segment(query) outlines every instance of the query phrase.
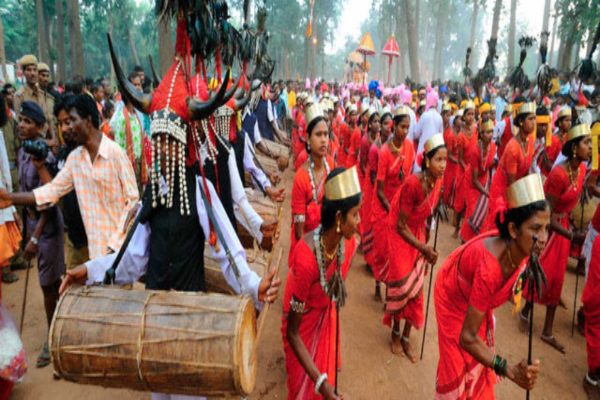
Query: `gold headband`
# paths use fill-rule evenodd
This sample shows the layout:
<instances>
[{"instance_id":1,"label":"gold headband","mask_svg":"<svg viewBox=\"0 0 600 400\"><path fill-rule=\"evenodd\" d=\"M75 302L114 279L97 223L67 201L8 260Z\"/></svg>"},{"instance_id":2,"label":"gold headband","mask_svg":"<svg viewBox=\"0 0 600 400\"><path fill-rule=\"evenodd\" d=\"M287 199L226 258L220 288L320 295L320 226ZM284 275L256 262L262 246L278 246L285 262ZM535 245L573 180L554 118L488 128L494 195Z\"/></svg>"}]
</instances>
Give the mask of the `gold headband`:
<instances>
[{"instance_id":1,"label":"gold headband","mask_svg":"<svg viewBox=\"0 0 600 400\"><path fill-rule=\"evenodd\" d=\"M479 113L481 114L485 112L489 112L491 111L491 107L489 103L483 103L479 108Z\"/></svg>"},{"instance_id":2,"label":"gold headband","mask_svg":"<svg viewBox=\"0 0 600 400\"><path fill-rule=\"evenodd\" d=\"M550 116L546 115L537 115L536 118L536 122L538 125L541 124L548 124L548 126L551 122L551 120Z\"/></svg>"},{"instance_id":3,"label":"gold headband","mask_svg":"<svg viewBox=\"0 0 600 400\"><path fill-rule=\"evenodd\" d=\"M536 106L534 102L528 102L523 104L518 108L518 110L517 115L533 113L534 115L536 112Z\"/></svg>"},{"instance_id":4,"label":"gold headband","mask_svg":"<svg viewBox=\"0 0 600 400\"><path fill-rule=\"evenodd\" d=\"M571 108L567 106L563 106L559 111L558 115L557 116L557 120L562 118L565 117L572 117L572 112Z\"/></svg>"},{"instance_id":5,"label":"gold headband","mask_svg":"<svg viewBox=\"0 0 600 400\"><path fill-rule=\"evenodd\" d=\"M588 124L578 124L571 128L568 132L566 136L566 142L573 140L579 137L591 135L590 128L586 125Z\"/></svg>"},{"instance_id":6,"label":"gold headband","mask_svg":"<svg viewBox=\"0 0 600 400\"><path fill-rule=\"evenodd\" d=\"M397 107L394 113L394 117L409 115L409 108L406 106L402 105L402 106Z\"/></svg>"},{"instance_id":7,"label":"gold headband","mask_svg":"<svg viewBox=\"0 0 600 400\"><path fill-rule=\"evenodd\" d=\"M598 122L593 124L591 132L592 138L592 170L597 171L599 167L599 145L600 127L600 123Z\"/></svg>"},{"instance_id":8,"label":"gold headband","mask_svg":"<svg viewBox=\"0 0 600 400\"><path fill-rule=\"evenodd\" d=\"M513 112L513 108L511 104L507 104L504 109L503 111L508 113L512 113Z\"/></svg>"},{"instance_id":9,"label":"gold headband","mask_svg":"<svg viewBox=\"0 0 600 400\"><path fill-rule=\"evenodd\" d=\"M459 117L463 117L464 113L464 110L463 109L459 109L458 111L457 109L456 116Z\"/></svg>"},{"instance_id":10,"label":"gold headband","mask_svg":"<svg viewBox=\"0 0 600 400\"><path fill-rule=\"evenodd\" d=\"M452 109L451 105L448 103L444 103L442 107L442 112L444 112L451 111Z\"/></svg>"},{"instance_id":11,"label":"gold headband","mask_svg":"<svg viewBox=\"0 0 600 400\"><path fill-rule=\"evenodd\" d=\"M355 104L349 104L346 108L346 113L349 114L353 112L357 112L357 108Z\"/></svg>"},{"instance_id":12,"label":"gold headband","mask_svg":"<svg viewBox=\"0 0 600 400\"><path fill-rule=\"evenodd\" d=\"M327 200L334 201L343 200L354 196L362 192L361 191L356 166L350 168L332 178L326 182L324 189L324 196Z\"/></svg>"},{"instance_id":13,"label":"gold headband","mask_svg":"<svg viewBox=\"0 0 600 400\"><path fill-rule=\"evenodd\" d=\"M312 121L319 117L323 117L323 112L321 108L318 104L312 103L306 108L305 116L306 114L306 122L307 126L311 124Z\"/></svg>"},{"instance_id":14,"label":"gold headband","mask_svg":"<svg viewBox=\"0 0 600 400\"><path fill-rule=\"evenodd\" d=\"M427 154L432 151L438 148L438 147L445 146L443 135L440 133L434 135L425 142L424 147L424 154Z\"/></svg>"},{"instance_id":15,"label":"gold headband","mask_svg":"<svg viewBox=\"0 0 600 400\"><path fill-rule=\"evenodd\" d=\"M482 132L485 132L490 130L494 130L495 126L493 121L492 120L488 120L482 124Z\"/></svg>"},{"instance_id":16,"label":"gold headband","mask_svg":"<svg viewBox=\"0 0 600 400\"><path fill-rule=\"evenodd\" d=\"M509 186L506 193L508 209L513 209L521 207L540 201L544 201L545 197L542 180L540 174L531 174L518 180Z\"/></svg>"}]
</instances>

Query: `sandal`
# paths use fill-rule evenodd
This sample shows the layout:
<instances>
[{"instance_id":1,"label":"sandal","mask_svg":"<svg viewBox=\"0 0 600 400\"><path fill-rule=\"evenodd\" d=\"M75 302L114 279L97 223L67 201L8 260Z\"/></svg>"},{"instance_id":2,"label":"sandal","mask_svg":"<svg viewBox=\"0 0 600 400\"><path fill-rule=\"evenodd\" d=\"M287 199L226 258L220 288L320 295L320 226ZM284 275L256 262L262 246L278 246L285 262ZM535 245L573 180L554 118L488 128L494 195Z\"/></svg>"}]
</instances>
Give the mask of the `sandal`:
<instances>
[{"instance_id":1,"label":"sandal","mask_svg":"<svg viewBox=\"0 0 600 400\"><path fill-rule=\"evenodd\" d=\"M402 336L401 338L401 342L404 353L413 364L416 364L418 360L417 359L416 355L412 353L412 347L410 343L409 338Z\"/></svg>"},{"instance_id":2,"label":"sandal","mask_svg":"<svg viewBox=\"0 0 600 400\"><path fill-rule=\"evenodd\" d=\"M541 336L541 340L546 343L553 347L557 350L563 354L567 354L564 346L558 342L556 338L552 335L550 336L546 336L542 334Z\"/></svg>"},{"instance_id":3,"label":"sandal","mask_svg":"<svg viewBox=\"0 0 600 400\"><path fill-rule=\"evenodd\" d=\"M598 381L594 381L594 380L590 378L588 374L587 373L582 382L583 388L587 396L588 400L600 400L600 388L598 385Z\"/></svg>"},{"instance_id":4,"label":"sandal","mask_svg":"<svg viewBox=\"0 0 600 400\"><path fill-rule=\"evenodd\" d=\"M19 278L16 273L15 273L8 268L3 268L2 273L2 282L6 284L10 284L15 282L19 280Z\"/></svg>"},{"instance_id":5,"label":"sandal","mask_svg":"<svg viewBox=\"0 0 600 400\"><path fill-rule=\"evenodd\" d=\"M42 350L38 357L36 362L36 366L37 368L41 368L45 367L50 364L51 360L50 352L49 351L48 345L47 341L44 345Z\"/></svg>"}]
</instances>

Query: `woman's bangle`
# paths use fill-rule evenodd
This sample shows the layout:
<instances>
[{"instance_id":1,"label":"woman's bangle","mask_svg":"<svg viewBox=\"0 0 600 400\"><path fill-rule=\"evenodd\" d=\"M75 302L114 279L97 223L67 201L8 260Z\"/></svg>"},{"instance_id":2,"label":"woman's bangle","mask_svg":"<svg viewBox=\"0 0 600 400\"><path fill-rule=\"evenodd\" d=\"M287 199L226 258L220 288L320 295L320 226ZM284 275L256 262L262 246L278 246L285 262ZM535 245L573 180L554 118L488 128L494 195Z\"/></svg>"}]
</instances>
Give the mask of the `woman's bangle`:
<instances>
[{"instance_id":1,"label":"woman's bangle","mask_svg":"<svg viewBox=\"0 0 600 400\"><path fill-rule=\"evenodd\" d=\"M492 367L494 371L498 376L502 376L502 377L506 376L508 364L507 365L507 360L497 355L494 355L492 362Z\"/></svg>"},{"instance_id":2,"label":"woman's bangle","mask_svg":"<svg viewBox=\"0 0 600 400\"><path fill-rule=\"evenodd\" d=\"M320 394L320 389L323 384L327 379L328 377L327 373L322 373L316 380L314 388L315 394Z\"/></svg>"}]
</instances>

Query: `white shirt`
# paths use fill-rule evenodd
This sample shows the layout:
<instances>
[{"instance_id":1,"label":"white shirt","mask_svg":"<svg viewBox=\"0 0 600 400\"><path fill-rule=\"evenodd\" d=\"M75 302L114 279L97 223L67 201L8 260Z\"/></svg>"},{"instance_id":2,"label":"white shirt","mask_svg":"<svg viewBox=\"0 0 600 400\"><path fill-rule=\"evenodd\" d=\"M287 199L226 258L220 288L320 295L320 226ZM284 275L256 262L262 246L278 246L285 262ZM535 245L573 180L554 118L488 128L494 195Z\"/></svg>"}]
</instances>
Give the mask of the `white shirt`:
<instances>
[{"instance_id":1,"label":"white shirt","mask_svg":"<svg viewBox=\"0 0 600 400\"><path fill-rule=\"evenodd\" d=\"M422 114L418 122L412 138L414 140L418 140L418 145L416 154L420 154L423 150L425 142L430 138L436 134L443 133L443 121L441 115L433 108L431 108ZM420 169L415 160L415 170L419 171Z\"/></svg>"},{"instance_id":2,"label":"white shirt","mask_svg":"<svg viewBox=\"0 0 600 400\"><path fill-rule=\"evenodd\" d=\"M213 247L209 246L211 257L217 261L228 284L236 293L251 295L258 309L261 305L258 299L258 290L261 278L248 267L245 252L231 224L215 190L211 182L207 181L214 215L219 222L219 228L234 260L240 275L239 282L225 252L223 243L218 239L218 253ZM150 254L149 248L151 229L149 223L140 223L137 227L126 250L116 270L115 282L119 284L128 284L136 281L146 272ZM102 282L106 271L111 267L118 253L114 253L86 262L88 277L86 284L90 285L96 282ZM201 191L204 187L199 176L196 180L196 204L198 215L198 219L206 238L210 237L209 218L203 203Z\"/></svg>"},{"instance_id":3,"label":"white shirt","mask_svg":"<svg viewBox=\"0 0 600 400\"><path fill-rule=\"evenodd\" d=\"M263 170L256 166L254 159L255 152L250 142L250 137L243 131L239 133L246 135L244 146L244 152L243 161L244 169L249 172L260 185L265 189L271 186L271 182L266 175Z\"/></svg>"}]
</instances>

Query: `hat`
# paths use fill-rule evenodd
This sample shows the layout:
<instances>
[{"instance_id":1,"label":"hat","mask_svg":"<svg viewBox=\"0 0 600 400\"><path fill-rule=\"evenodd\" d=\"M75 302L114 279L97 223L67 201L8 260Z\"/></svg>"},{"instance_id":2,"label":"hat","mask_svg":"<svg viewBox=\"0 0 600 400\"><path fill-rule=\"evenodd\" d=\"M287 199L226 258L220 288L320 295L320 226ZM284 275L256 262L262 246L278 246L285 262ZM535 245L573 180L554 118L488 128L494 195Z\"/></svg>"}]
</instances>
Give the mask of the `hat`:
<instances>
[{"instance_id":1,"label":"hat","mask_svg":"<svg viewBox=\"0 0 600 400\"><path fill-rule=\"evenodd\" d=\"M38 72L47 71L45 72L50 72L49 66L45 63L41 62L37 64L37 68Z\"/></svg>"},{"instance_id":2,"label":"hat","mask_svg":"<svg viewBox=\"0 0 600 400\"><path fill-rule=\"evenodd\" d=\"M434 135L426 141L423 148L424 154L427 154L432 151L440 147L445 146L444 137L443 139L443 134L439 133Z\"/></svg>"},{"instance_id":3,"label":"hat","mask_svg":"<svg viewBox=\"0 0 600 400\"><path fill-rule=\"evenodd\" d=\"M489 103L483 103L479 108L479 114L486 113L484 112L489 112L491 111L491 107Z\"/></svg>"},{"instance_id":4,"label":"hat","mask_svg":"<svg viewBox=\"0 0 600 400\"><path fill-rule=\"evenodd\" d=\"M599 164L599 146L600 126L600 122L597 122L592 125L591 133L592 137L592 166L591 166L594 171L598 170Z\"/></svg>"},{"instance_id":5,"label":"hat","mask_svg":"<svg viewBox=\"0 0 600 400\"><path fill-rule=\"evenodd\" d=\"M583 123L585 124L580 124L576 125L569 129L569 130L566 136L566 141L565 143L573 140L583 136L587 136L591 134L590 128L589 128L587 124Z\"/></svg>"},{"instance_id":6,"label":"hat","mask_svg":"<svg viewBox=\"0 0 600 400\"><path fill-rule=\"evenodd\" d=\"M508 210L522 207L540 201L544 201L545 197L542 180L540 174L531 174L516 181L508 187L506 194Z\"/></svg>"},{"instance_id":7,"label":"hat","mask_svg":"<svg viewBox=\"0 0 600 400\"><path fill-rule=\"evenodd\" d=\"M465 110L472 109L474 110L475 109L475 105L473 101L469 100L465 102L463 107L461 107Z\"/></svg>"},{"instance_id":8,"label":"hat","mask_svg":"<svg viewBox=\"0 0 600 400\"><path fill-rule=\"evenodd\" d=\"M19 64L23 67L34 64L37 66L38 62L38 61L35 55L29 54L22 56L20 60L19 59Z\"/></svg>"},{"instance_id":9,"label":"hat","mask_svg":"<svg viewBox=\"0 0 600 400\"><path fill-rule=\"evenodd\" d=\"M394 113L394 118L397 117L401 116L410 115L409 112L409 108L406 106L401 106L397 107Z\"/></svg>"},{"instance_id":10,"label":"hat","mask_svg":"<svg viewBox=\"0 0 600 400\"><path fill-rule=\"evenodd\" d=\"M46 120L44 113L42 109L36 102L30 101L24 101L21 105L19 112L20 114L29 118L35 122L36 124L41 125L45 124Z\"/></svg>"},{"instance_id":11,"label":"hat","mask_svg":"<svg viewBox=\"0 0 600 400\"><path fill-rule=\"evenodd\" d=\"M572 109L568 106L565 106L561 107L557 116L557 120L559 120L564 117L571 117L572 115Z\"/></svg>"},{"instance_id":12,"label":"hat","mask_svg":"<svg viewBox=\"0 0 600 400\"><path fill-rule=\"evenodd\" d=\"M312 103L307 107L305 112L306 122L307 127L316 119L319 117L323 117L324 115L322 109L320 105L315 103Z\"/></svg>"},{"instance_id":13,"label":"hat","mask_svg":"<svg viewBox=\"0 0 600 400\"><path fill-rule=\"evenodd\" d=\"M483 133L487 131L492 130L496 127L495 126L493 120L490 119L482 124L481 128Z\"/></svg>"},{"instance_id":14,"label":"hat","mask_svg":"<svg viewBox=\"0 0 600 400\"><path fill-rule=\"evenodd\" d=\"M444 103L442 107L442 112L452 111L452 108L450 104L448 103Z\"/></svg>"},{"instance_id":15,"label":"hat","mask_svg":"<svg viewBox=\"0 0 600 400\"><path fill-rule=\"evenodd\" d=\"M461 109L458 109L456 113L456 116L459 117L463 117L464 113L464 111L461 107Z\"/></svg>"},{"instance_id":16,"label":"hat","mask_svg":"<svg viewBox=\"0 0 600 400\"><path fill-rule=\"evenodd\" d=\"M526 114L535 114L536 112L536 106L534 102L527 102L525 103L524 103L518 108L517 115Z\"/></svg>"},{"instance_id":17,"label":"hat","mask_svg":"<svg viewBox=\"0 0 600 400\"><path fill-rule=\"evenodd\" d=\"M511 104L507 104L504 109L503 111L508 113L512 113L513 111L513 106Z\"/></svg>"},{"instance_id":18,"label":"hat","mask_svg":"<svg viewBox=\"0 0 600 400\"><path fill-rule=\"evenodd\" d=\"M327 181L324 188L324 196L327 200L336 201L347 199L361 193L361 190L356 167L356 166L349 168Z\"/></svg>"},{"instance_id":19,"label":"hat","mask_svg":"<svg viewBox=\"0 0 600 400\"><path fill-rule=\"evenodd\" d=\"M355 104L350 103L346 108L346 114L349 114L353 112L357 112L357 108Z\"/></svg>"}]
</instances>

